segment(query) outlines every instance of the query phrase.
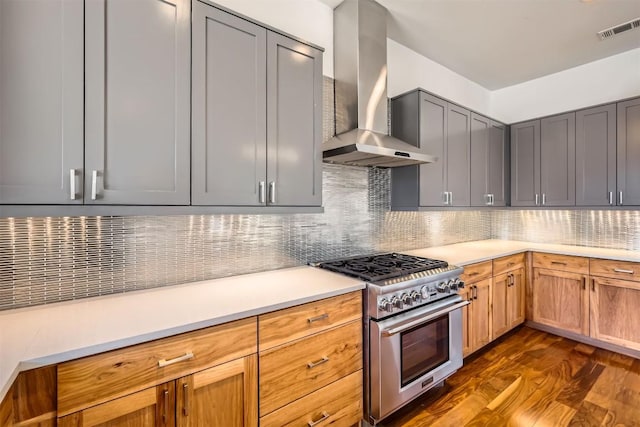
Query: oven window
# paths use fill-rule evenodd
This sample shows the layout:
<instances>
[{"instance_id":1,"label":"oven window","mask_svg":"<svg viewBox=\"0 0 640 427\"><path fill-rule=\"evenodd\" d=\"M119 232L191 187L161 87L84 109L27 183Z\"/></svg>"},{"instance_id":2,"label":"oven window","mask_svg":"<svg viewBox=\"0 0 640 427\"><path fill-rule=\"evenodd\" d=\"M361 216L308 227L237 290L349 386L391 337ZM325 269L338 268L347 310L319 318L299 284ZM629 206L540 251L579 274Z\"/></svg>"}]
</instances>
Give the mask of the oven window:
<instances>
[{"instance_id":1,"label":"oven window","mask_svg":"<svg viewBox=\"0 0 640 427\"><path fill-rule=\"evenodd\" d=\"M427 323L418 326L401 334L401 381L403 387L418 378L443 364L449 360L449 315L448 314Z\"/></svg>"}]
</instances>

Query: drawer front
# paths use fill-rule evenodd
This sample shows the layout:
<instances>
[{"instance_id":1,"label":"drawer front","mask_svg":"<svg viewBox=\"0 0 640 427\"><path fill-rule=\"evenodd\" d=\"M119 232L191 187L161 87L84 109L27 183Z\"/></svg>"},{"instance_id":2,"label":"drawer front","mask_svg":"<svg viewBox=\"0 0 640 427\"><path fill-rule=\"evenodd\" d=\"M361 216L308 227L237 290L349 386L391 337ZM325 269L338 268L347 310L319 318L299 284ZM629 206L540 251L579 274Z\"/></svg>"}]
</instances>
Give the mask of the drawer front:
<instances>
[{"instance_id":1,"label":"drawer front","mask_svg":"<svg viewBox=\"0 0 640 427\"><path fill-rule=\"evenodd\" d=\"M537 252L533 254L533 267L541 268L585 274L589 274L589 258L545 253Z\"/></svg>"},{"instance_id":2,"label":"drawer front","mask_svg":"<svg viewBox=\"0 0 640 427\"><path fill-rule=\"evenodd\" d=\"M362 386L363 374L361 369L296 401L265 416L260 419L260 425L264 427L290 427L307 426L317 422L318 427L323 425L342 426L351 426L357 424L362 416Z\"/></svg>"},{"instance_id":3,"label":"drawer front","mask_svg":"<svg viewBox=\"0 0 640 427\"><path fill-rule=\"evenodd\" d=\"M259 351L275 347L279 345L323 331L341 324L361 318L362 314L362 293L358 291L298 306L259 316Z\"/></svg>"},{"instance_id":4,"label":"drawer front","mask_svg":"<svg viewBox=\"0 0 640 427\"><path fill-rule=\"evenodd\" d=\"M259 357L260 375L260 414L263 416L291 402L362 368L362 325L360 319L341 326L261 353Z\"/></svg>"},{"instance_id":5,"label":"drawer front","mask_svg":"<svg viewBox=\"0 0 640 427\"><path fill-rule=\"evenodd\" d=\"M498 258L493 260L493 275L495 276L499 275L525 267L525 253L520 253L514 255Z\"/></svg>"},{"instance_id":6,"label":"drawer front","mask_svg":"<svg viewBox=\"0 0 640 427\"><path fill-rule=\"evenodd\" d=\"M64 363L58 365L58 417L119 397L253 353L257 352L257 323L255 317L246 319L104 353Z\"/></svg>"},{"instance_id":7,"label":"drawer front","mask_svg":"<svg viewBox=\"0 0 640 427\"><path fill-rule=\"evenodd\" d=\"M595 276L634 281L640 281L640 263L601 259L590 259L590 274Z\"/></svg>"},{"instance_id":8,"label":"drawer front","mask_svg":"<svg viewBox=\"0 0 640 427\"><path fill-rule=\"evenodd\" d=\"M474 283L483 280L492 276L492 261L483 262L464 266L464 271L460 279L466 283Z\"/></svg>"}]
</instances>

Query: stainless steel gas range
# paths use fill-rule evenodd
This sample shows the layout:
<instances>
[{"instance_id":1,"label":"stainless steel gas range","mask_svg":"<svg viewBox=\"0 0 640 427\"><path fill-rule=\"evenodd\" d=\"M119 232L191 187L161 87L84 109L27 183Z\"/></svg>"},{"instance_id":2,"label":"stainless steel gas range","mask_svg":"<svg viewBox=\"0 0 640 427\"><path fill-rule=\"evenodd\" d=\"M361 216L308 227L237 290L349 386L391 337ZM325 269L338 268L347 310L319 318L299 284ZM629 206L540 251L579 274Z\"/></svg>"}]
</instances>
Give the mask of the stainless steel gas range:
<instances>
[{"instance_id":1,"label":"stainless steel gas range","mask_svg":"<svg viewBox=\"0 0 640 427\"><path fill-rule=\"evenodd\" d=\"M374 425L434 386L440 384L462 366L462 307L468 304L456 292L465 285L459 279L462 268L449 265L442 261L395 253L340 259L312 264L318 267L362 279L367 282L364 307L365 420Z\"/></svg>"}]
</instances>

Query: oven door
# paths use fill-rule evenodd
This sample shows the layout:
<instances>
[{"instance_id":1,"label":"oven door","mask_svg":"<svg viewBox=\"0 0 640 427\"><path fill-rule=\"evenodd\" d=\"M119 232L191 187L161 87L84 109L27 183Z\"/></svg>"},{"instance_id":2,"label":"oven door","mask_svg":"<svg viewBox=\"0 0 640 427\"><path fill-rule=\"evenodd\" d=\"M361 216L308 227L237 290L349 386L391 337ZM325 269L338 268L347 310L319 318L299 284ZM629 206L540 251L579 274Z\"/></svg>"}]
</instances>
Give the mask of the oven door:
<instances>
[{"instance_id":1,"label":"oven door","mask_svg":"<svg viewBox=\"0 0 640 427\"><path fill-rule=\"evenodd\" d=\"M469 303L456 295L451 298L379 321L370 320L370 372L371 376L370 389L370 415L378 421L445 379L462 366L462 308Z\"/></svg>"}]
</instances>

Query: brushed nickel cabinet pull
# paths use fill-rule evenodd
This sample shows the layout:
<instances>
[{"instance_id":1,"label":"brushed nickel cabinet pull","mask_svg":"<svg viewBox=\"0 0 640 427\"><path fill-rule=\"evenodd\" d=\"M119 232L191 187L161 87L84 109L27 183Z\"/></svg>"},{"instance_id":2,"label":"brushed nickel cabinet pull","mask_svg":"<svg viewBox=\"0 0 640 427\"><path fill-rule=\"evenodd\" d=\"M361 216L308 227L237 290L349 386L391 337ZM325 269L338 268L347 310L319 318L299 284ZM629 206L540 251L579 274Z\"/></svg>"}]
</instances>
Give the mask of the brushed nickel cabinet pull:
<instances>
[{"instance_id":1,"label":"brushed nickel cabinet pull","mask_svg":"<svg viewBox=\"0 0 640 427\"><path fill-rule=\"evenodd\" d=\"M448 203L450 205L452 205L453 201L453 194L452 192L448 192L449 196Z\"/></svg>"},{"instance_id":2,"label":"brushed nickel cabinet pull","mask_svg":"<svg viewBox=\"0 0 640 427\"><path fill-rule=\"evenodd\" d=\"M546 205L546 193L543 193L542 196L542 205Z\"/></svg>"},{"instance_id":3,"label":"brushed nickel cabinet pull","mask_svg":"<svg viewBox=\"0 0 640 427\"><path fill-rule=\"evenodd\" d=\"M613 205L614 203L613 193L611 190L608 194L610 195L608 197L609 205Z\"/></svg>"},{"instance_id":4,"label":"brushed nickel cabinet pull","mask_svg":"<svg viewBox=\"0 0 640 427\"><path fill-rule=\"evenodd\" d=\"M93 169L92 174L92 181L91 196L91 200L96 200L97 198L97 177L98 171Z\"/></svg>"},{"instance_id":5,"label":"brushed nickel cabinet pull","mask_svg":"<svg viewBox=\"0 0 640 427\"><path fill-rule=\"evenodd\" d=\"M328 318L329 316L329 314L325 313L318 316L310 318L307 319L308 323L310 323L310 324L314 322L323 320Z\"/></svg>"},{"instance_id":6,"label":"brushed nickel cabinet pull","mask_svg":"<svg viewBox=\"0 0 640 427\"><path fill-rule=\"evenodd\" d=\"M70 169L70 199L75 201L76 197L76 181L75 177L76 173L76 169Z\"/></svg>"},{"instance_id":7,"label":"brushed nickel cabinet pull","mask_svg":"<svg viewBox=\"0 0 640 427\"><path fill-rule=\"evenodd\" d=\"M324 412L323 410L322 415L318 420L314 421L309 421L308 424L309 427L313 427L321 423L329 418L331 416L325 410Z\"/></svg>"},{"instance_id":8,"label":"brushed nickel cabinet pull","mask_svg":"<svg viewBox=\"0 0 640 427\"><path fill-rule=\"evenodd\" d=\"M444 193L443 191L443 203L444 205L448 205L448 195L449 193L445 191Z\"/></svg>"},{"instance_id":9,"label":"brushed nickel cabinet pull","mask_svg":"<svg viewBox=\"0 0 640 427\"><path fill-rule=\"evenodd\" d=\"M194 357L194 353L190 351L183 355L173 359L165 360L167 359L162 359L158 361L158 367L164 367L173 364L191 359Z\"/></svg>"},{"instance_id":10,"label":"brushed nickel cabinet pull","mask_svg":"<svg viewBox=\"0 0 640 427\"><path fill-rule=\"evenodd\" d=\"M264 204L266 201L266 186L264 181L260 181L259 184L259 203Z\"/></svg>"},{"instance_id":11,"label":"brushed nickel cabinet pull","mask_svg":"<svg viewBox=\"0 0 640 427\"><path fill-rule=\"evenodd\" d=\"M188 384L186 383L184 384L183 385L183 415L188 417L189 413L189 408L188 410L189 405L188 388Z\"/></svg>"},{"instance_id":12,"label":"brushed nickel cabinet pull","mask_svg":"<svg viewBox=\"0 0 640 427\"><path fill-rule=\"evenodd\" d=\"M623 191L619 191L619 205L623 206Z\"/></svg>"},{"instance_id":13,"label":"brushed nickel cabinet pull","mask_svg":"<svg viewBox=\"0 0 640 427\"><path fill-rule=\"evenodd\" d=\"M164 390L164 406L163 419L163 423L166 424L168 419L169 396L169 392L168 390Z\"/></svg>"},{"instance_id":14,"label":"brushed nickel cabinet pull","mask_svg":"<svg viewBox=\"0 0 640 427\"><path fill-rule=\"evenodd\" d=\"M634 274L634 270L630 270L614 268L614 272L628 274Z\"/></svg>"},{"instance_id":15,"label":"brushed nickel cabinet pull","mask_svg":"<svg viewBox=\"0 0 640 427\"><path fill-rule=\"evenodd\" d=\"M539 195L537 192L535 195L535 205L539 205Z\"/></svg>"},{"instance_id":16,"label":"brushed nickel cabinet pull","mask_svg":"<svg viewBox=\"0 0 640 427\"><path fill-rule=\"evenodd\" d=\"M329 358L325 356L323 356L320 360L313 362L309 362L307 363L307 367L310 369L328 362L329 360Z\"/></svg>"},{"instance_id":17,"label":"brushed nickel cabinet pull","mask_svg":"<svg viewBox=\"0 0 640 427\"><path fill-rule=\"evenodd\" d=\"M269 203L271 204L275 204L276 202L276 183L272 181L272 182L269 183Z\"/></svg>"}]
</instances>

